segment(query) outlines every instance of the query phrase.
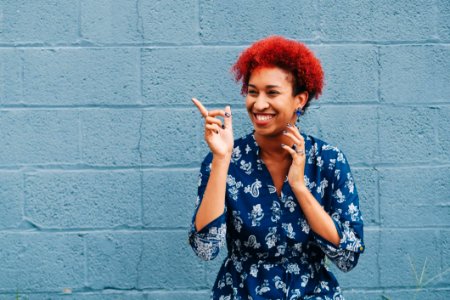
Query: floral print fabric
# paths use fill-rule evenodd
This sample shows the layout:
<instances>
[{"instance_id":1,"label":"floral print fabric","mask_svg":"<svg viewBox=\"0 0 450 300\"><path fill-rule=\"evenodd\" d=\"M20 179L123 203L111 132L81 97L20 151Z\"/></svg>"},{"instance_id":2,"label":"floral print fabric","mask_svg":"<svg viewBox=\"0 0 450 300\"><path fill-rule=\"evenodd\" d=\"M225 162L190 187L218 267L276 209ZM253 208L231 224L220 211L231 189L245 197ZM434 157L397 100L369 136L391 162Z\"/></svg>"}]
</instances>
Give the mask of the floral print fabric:
<instances>
[{"instance_id":1,"label":"floral print fabric","mask_svg":"<svg viewBox=\"0 0 450 300\"><path fill-rule=\"evenodd\" d=\"M344 299L334 275L329 272L324 262L326 255L341 271L349 271L357 264L360 253L364 252L363 235L363 224L357 191L346 157L339 149L311 136L301 133L305 140L305 148L307 157L304 176L306 185L312 194L332 218L341 239L338 248L312 231L286 178L279 196L264 162L259 157L259 148L252 133L235 141L226 184L225 210L223 214L198 232L195 228L195 217L206 187L211 169L212 153L208 154L202 163L198 181L198 194L195 211L189 234L189 242L197 256L205 260L215 259L223 245L227 245L228 255L221 267L211 293L211 298L223 300L234 299L244 300L271 299Z\"/></svg>"}]
</instances>

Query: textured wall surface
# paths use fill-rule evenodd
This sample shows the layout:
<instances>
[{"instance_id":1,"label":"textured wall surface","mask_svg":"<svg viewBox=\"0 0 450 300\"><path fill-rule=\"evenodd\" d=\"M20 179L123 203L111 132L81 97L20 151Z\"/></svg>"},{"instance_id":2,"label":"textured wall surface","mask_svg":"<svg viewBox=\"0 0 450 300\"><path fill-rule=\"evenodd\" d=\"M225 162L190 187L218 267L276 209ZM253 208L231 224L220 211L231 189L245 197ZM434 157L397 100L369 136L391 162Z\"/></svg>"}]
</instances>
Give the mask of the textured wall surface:
<instances>
[{"instance_id":1,"label":"textured wall surface","mask_svg":"<svg viewBox=\"0 0 450 300\"><path fill-rule=\"evenodd\" d=\"M446 0L418 1L359 0L343 1L314 0L248 1L229 0L0 0L0 299L108 299L206 300L225 252L213 262L201 262L187 245L187 232L194 206L197 175L201 160L208 150L203 140L202 121L189 99L195 95L209 107L232 106L237 137L251 130L237 86L233 81L228 70L240 51L250 43L269 34L281 34L307 43L321 59L326 75L326 89L323 96L310 107L302 122L303 130L341 148L346 154L354 172L366 224L365 230L367 249L356 269L348 273L335 272L348 299L450 299L450 2Z\"/></svg>"}]
</instances>

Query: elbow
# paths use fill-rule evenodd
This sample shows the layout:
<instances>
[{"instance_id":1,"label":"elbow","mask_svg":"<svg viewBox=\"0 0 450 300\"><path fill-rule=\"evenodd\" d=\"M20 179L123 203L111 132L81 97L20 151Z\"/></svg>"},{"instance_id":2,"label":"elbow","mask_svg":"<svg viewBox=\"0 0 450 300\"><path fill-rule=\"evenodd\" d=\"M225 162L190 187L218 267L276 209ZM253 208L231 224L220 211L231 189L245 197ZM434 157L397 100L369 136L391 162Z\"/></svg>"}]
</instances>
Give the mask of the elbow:
<instances>
[{"instance_id":1,"label":"elbow","mask_svg":"<svg viewBox=\"0 0 450 300\"><path fill-rule=\"evenodd\" d=\"M210 261L214 259L218 256L219 252L219 248L218 245L208 244L200 246L200 248L198 244L194 245L190 244L194 252L201 260L206 261Z\"/></svg>"},{"instance_id":2,"label":"elbow","mask_svg":"<svg viewBox=\"0 0 450 300\"><path fill-rule=\"evenodd\" d=\"M359 253L352 252L347 250L345 255L342 256L338 258L334 261L336 266L343 272L346 273L350 271L355 268L358 262L359 258Z\"/></svg>"},{"instance_id":3,"label":"elbow","mask_svg":"<svg viewBox=\"0 0 450 300\"><path fill-rule=\"evenodd\" d=\"M201 260L206 261L210 261L215 259L218 255L219 251L217 250L212 253L198 252L196 252L196 254Z\"/></svg>"},{"instance_id":4,"label":"elbow","mask_svg":"<svg viewBox=\"0 0 450 300\"><path fill-rule=\"evenodd\" d=\"M192 233L189 237L189 243L195 254L201 259L205 261L209 261L214 259L218 256L220 249L222 243L218 241L205 239L200 237L198 233Z\"/></svg>"}]
</instances>

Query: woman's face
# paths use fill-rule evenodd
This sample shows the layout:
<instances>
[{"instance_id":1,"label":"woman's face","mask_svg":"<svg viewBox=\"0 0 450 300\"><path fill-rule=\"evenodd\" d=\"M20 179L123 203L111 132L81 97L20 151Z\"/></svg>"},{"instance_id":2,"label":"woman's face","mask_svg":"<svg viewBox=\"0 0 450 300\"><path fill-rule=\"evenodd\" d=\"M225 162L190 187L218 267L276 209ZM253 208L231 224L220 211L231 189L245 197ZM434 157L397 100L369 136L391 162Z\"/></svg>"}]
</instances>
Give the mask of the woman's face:
<instances>
[{"instance_id":1,"label":"woman's face","mask_svg":"<svg viewBox=\"0 0 450 300\"><path fill-rule=\"evenodd\" d=\"M293 79L290 73L278 67L259 67L254 70L249 78L248 91L246 98L246 107L255 130L255 133L264 136L276 136L281 134L286 127L287 123L295 123L296 118L295 111L298 107L302 107L306 104L307 98L307 93L302 93L293 97Z\"/></svg>"}]
</instances>

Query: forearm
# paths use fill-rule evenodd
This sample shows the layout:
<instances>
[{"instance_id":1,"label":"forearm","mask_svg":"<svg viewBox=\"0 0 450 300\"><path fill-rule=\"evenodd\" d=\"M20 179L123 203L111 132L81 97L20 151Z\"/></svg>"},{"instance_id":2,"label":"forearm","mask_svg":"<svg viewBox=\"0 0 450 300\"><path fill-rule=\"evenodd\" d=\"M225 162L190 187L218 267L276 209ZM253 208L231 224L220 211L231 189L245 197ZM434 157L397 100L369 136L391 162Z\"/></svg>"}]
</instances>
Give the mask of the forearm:
<instances>
[{"instance_id":1,"label":"forearm","mask_svg":"<svg viewBox=\"0 0 450 300\"><path fill-rule=\"evenodd\" d=\"M199 231L212 221L224 213L225 203L226 181L230 162L230 158L218 158L214 157L212 161L211 170L208 182L199 208L196 215L195 223L197 232Z\"/></svg>"},{"instance_id":2,"label":"forearm","mask_svg":"<svg viewBox=\"0 0 450 300\"><path fill-rule=\"evenodd\" d=\"M299 203L308 223L310 227L315 233L319 235L333 244L337 247L339 245L340 239L339 235L337 231L334 223L331 217L323 208L310 192L307 187L302 187L304 188L292 189Z\"/></svg>"}]
</instances>

